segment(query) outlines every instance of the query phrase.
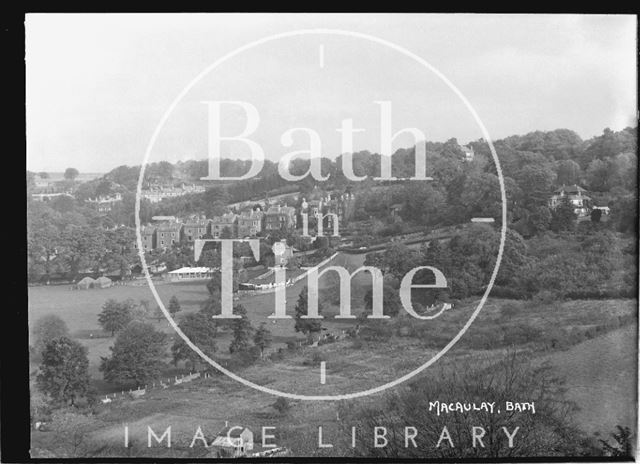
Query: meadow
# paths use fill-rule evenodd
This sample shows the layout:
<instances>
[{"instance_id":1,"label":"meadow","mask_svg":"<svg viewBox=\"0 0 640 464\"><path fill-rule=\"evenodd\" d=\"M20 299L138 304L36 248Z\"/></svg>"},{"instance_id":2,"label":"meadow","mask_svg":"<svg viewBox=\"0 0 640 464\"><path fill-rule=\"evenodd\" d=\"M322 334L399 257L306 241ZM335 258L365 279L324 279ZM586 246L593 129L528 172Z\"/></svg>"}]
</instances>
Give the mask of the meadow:
<instances>
[{"instance_id":1,"label":"meadow","mask_svg":"<svg viewBox=\"0 0 640 464\"><path fill-rule=\"evenodd\" d=\"M566 381L567 396L578 405L576 420L580 428L588 433L606 435L618 424L633 426L636 417L628 405L633 403L636 390L634 364L637 342L637 300L523 301L489 298L479 316L456 346L435 365L435 369L461 361L492 362L511 350L532 354L539 363L548 362ZM277 443L294 448L300 454L316 452L317 426L339 425L340 408L377 400L375 395L350 402L290 401L291 409L286 415L279 414L272 407L276 397L252 389L222 375L215 375L208 379L151 391L139 400L121 399L98 407L97 425L91 436L100 446L103 455L125 455L121 444L123 423L128 423L134 440L144 442L147 424L159 430L172 426L177 443L168 455L166 448L141 448L133 453L152 456L206 456L206 450L187 448L196 427L201 425L209 440L227 421L244 424L257 431L263 425L276 426ZM266 321L274 339L273 351L282 348L282 358L263 360L237 373L259 385L291 393L310 395L349 393L374 387L396 379L419 366L439 351L464 324L478 299L464 300L436 321L416 321L408 316L391 320L381 338L345 339L318 347L286 348L286 341L305 339L293 329L294 319L271 321L266 317L273 312L273 293L242 295L236 300L245 306L254 327ZM57 314L65 320L73 337L89 348L90 368L95 387L100 394L119 392L121 388L102 381L98 368L100 356L107 356L114 339L102 336L96 317L107 298L147 300L153 309L157 305L144 280L133 285L82 291L63 286L29 287L29 318L30 322L47 313ZM183 310L178 316L197 310L208 295L204 282L159 283L156 287L165 304L173 294L179 299ZM332 316L338 312L335 302L336 279L328 274L320 282L325 328L335 332L355 325L355 321L335 321ZM367 287L368 275L355 276L352 300L355 315L362 311L362 297ZM339 255L333 263L352 270L362 264L363 255ZM287 289L287 314L292 314L304 280ZM231 335L224 331L219 337L219 362L229 358L225 348ZM46 448L50 433L34 432L34 446ZM171 333L167 320L151 321L159 330ZM319 360L326 362L326 385L320 382ZM415 381L427 380L435 372L428 368ZM167 374L177 373L175 369L168 369Z\"/></svg>"}]
</instances>

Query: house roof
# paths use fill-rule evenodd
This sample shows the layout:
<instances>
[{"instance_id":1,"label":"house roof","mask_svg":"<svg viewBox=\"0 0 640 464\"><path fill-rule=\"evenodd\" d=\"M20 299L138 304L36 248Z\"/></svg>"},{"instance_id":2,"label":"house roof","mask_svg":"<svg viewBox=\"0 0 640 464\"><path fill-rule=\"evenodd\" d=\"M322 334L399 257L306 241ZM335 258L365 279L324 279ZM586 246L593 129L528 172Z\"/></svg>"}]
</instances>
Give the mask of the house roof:
<instances>
[{"instance_id":1,"label":"house roof","mask_svg":"<svg viewBox=\"0 0 640 464\"><path fill-rule=\"evenodd\" d=\"M216 216L211 219L211 222L216 223L225 223L234 222L237 216L235 213L226 213L221 216Z\"/></svg>"},{"instance_id":2,"label":"house roof","mask_svg":"<svg viewBox=\"0 0 640 464\"><path fill-rule=\"evenodd\" d=\"M266 213L267 215L288 214L295 213L295 208L287 206L283 206L277 205L278 206L273 206L268 209Z\"/></svg>"},{"instance_id":3,"label":"house roof","mask_svg":"<svg viewBox=\"0 0 640 464\"><path fill-rule=\"evenodd\" d=\"M567 186L563 186L554 191L559 194L563 192L567 194L587 193L586 192L586 190L579 186L574 184L575 185Z\"/></svg>"},{"instance_id":4,"label":"house roof","mask_svg":"<svg viewBox=\"0 0 640 464\"><path fill-rule=\"evenodd\" d=\"M173 232L179 231L183 226L181 223L165 223L167 224L162 224L157 227L157 230L162 232L166 231Z\"/></svg>"},{"instance_id":5,"label":"house roof","mask_svg":"<svg viewBox=\"0 0 640 464\"><path fill-rule=\"evenodd\" d=\"M199 273L204 273L211 272L215 269L207 267L182 267L182 268L172 271L169 272L169 274L178 274Z\"/></svg>"},{"instance_id":6,"label":"house roof","mask_svg":"<svg viewBox=\"0 0 640 464\"><path fill-rule=\"evenodd\" d=\"M208 221L206 220L199 220L195 221L188 221L184 223L184 227L206 227L208 223Z\"/></svg>"},{"instance_id":7,"label":"house roof","mask_svg":"<svg viewBox=\"0 0 640 464\"><path fill-rule=\"evenodd\" d=\"M228 437L235 438L239 438L240 436L247 428L243 426L234 425L230 425L222 429L216 436L221 437L227 438Z\"/></svg>"},{"instance_id":8,"label":"house roof","mask_svg":"<svg viewBox=\"0 0 640 464\"><path fill-rule=\"evenodd\" d=\"M239 219L251 219L249 220L255 219L259 219L263 216L263 212L261 211L256 211L252 210L252 211L245 212L247 211L241 213L239 217Z\"/></svg>"}]
</instances>

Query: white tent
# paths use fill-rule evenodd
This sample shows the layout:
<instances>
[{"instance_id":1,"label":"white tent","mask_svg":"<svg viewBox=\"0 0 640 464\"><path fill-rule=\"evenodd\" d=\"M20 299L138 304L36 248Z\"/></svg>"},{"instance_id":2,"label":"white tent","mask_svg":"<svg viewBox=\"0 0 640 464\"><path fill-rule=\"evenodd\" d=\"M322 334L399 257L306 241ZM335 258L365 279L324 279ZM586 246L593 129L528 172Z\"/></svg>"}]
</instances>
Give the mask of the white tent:
<instances>
[{"instance_id":1,"label":"white tent","mask_svg":"<svg viewBox=\"0 0 640 464\"><path fill-rule=\"evenodd\" d=\"M76 284L78 289L87 289L92 288L95 282L95 280L90 277L87 276L82 279Z\"/></svg>"},{"instance_id":2,"label":"white tent","mask_svg":"<svg viewBox=\"0 0 640 464\"><path fill-rule=\"evenodd\" d=\"M214 272L214 268L204 267L185 267L172 271L167 274L167 279L171 281L204 280L212 278Z\"/></svg>"}]
</instances>

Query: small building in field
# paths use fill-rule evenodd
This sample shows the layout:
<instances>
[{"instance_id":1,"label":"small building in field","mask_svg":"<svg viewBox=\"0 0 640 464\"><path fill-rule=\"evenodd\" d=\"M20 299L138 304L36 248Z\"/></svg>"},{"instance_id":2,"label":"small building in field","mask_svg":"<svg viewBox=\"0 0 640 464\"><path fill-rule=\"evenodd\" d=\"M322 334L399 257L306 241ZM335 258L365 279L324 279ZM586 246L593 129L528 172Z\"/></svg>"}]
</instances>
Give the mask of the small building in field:
<instances>
[{"instance_id":1,"label":"small building in field","mask_svg":"<svg viewBox=\"0 0 640 464\"><path fill-rule=\"evenodd\" d=\"M166 280L172 282L189 281L204 280L208 280L212 278L214 273L216 270L215 268L203 267L184 267L182 268L168 272L166 276Z\"/></svg>"},{"instance_id":2,"label":"small building in field","mask_svg":"<svg viewBox=\"0 0 640 464\"><path fill-rule=\"evenodd\" d=\"M217 457L238 457L250 455L254 448L254 439L252 431L246 427L242 426L230 426L226 425L218 434L210 446L213 455Z\"/></svg>"}]
</instances>

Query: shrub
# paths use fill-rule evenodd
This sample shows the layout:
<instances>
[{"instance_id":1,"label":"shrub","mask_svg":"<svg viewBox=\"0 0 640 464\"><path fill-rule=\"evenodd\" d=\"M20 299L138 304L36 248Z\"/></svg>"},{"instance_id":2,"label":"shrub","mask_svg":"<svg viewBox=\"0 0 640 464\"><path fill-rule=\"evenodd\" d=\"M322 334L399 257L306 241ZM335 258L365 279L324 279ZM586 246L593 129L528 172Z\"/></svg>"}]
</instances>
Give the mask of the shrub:
<instances>
[{"instance_id":1,"label":"shrub","mask_svg":"<svg viewBox=\"0 0 640 464\"><path fill-rule=\"evenodd\" d=\"M290 407L291 407L289 402L286 398L282 397L278 397L276 401L274 402L272 406L279 414L284 415L289 411Z\"/></svg>"},{"instance_id":2,"label":"shrub","mask_svg":"<svg viewBox=\"0 0 640 464\"><path fill-rule=\"evenodd\" d=\"M491 296L495 298L514 299L522 300L531 298L531 293L524 288L514 287L506 287L502 286L494 285L490 293Z\"/></svg>"},{"instance_id":3,"label":"shrub","mask_svg":"<svg viewBox=\"0 0 640 464\"><path fill-rule=\"evenodd\" d=\"M500 316L503 318L510 318L515 316L520 313L520 309L519 307L512 304L505 304L501 306L500 311Z\"/></svg>"},{"instance_id":4,"label":"shrub","mask_svg":"<svg viewBox=\"0 0 640 464\"><path fill-rule=\"evenodd\" d=\"M533 303L537 305L545 305L553 303L557 301L561 297L557 293L547 290L542 290L535 294L533 298Z\"/></svg>"},{"instance_id":5,"label":"shrub","mask_svg":"<svg viewBox=\"0 0 640 464\"><path fill-rule=\"evenodd\" d=\"M303 365L315 367L320 365L321 362L325 360L325 358L322 353L318 351L314 351L312 355L308 358L303 361Z\"/></svg>"},{"instance_id":6,"label":"shrub","mask_svg":"<svg viewBox=\"0 0 640 464\"><path fill-rule=\"evenodd\" d=\"M390 339L393 333L393 329L389 323L384 321L376 321L367 325L361 329L360 334L361 338L367 341L386 341Z\"/></svg>"}]
</instances>

